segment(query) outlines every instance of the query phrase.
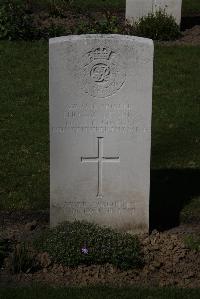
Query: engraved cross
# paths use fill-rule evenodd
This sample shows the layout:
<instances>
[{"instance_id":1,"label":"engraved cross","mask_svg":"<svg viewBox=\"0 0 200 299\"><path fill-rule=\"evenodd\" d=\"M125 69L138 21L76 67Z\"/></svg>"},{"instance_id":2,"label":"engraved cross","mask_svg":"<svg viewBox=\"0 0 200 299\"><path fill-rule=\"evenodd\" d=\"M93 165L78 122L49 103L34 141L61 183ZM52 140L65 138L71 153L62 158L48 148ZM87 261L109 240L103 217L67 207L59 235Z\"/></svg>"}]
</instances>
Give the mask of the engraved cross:
<instances>
[{"instance_id":1,"label":"engraved cross","mask_svg":"<svg viewBox=\"0 0 200 299\"><path fill-rule=\"evenodd\" d=\"M81 162L84 163L98 163L98 189L97 196L98 198L102 198L103 196L102 176L103 172L103 163L108 162L112 163L116 162L120 162L120 157L104 157L103 154L103 137L97 137L98 141L98 157L81 157Z\"/></svg>"}]
</instances>

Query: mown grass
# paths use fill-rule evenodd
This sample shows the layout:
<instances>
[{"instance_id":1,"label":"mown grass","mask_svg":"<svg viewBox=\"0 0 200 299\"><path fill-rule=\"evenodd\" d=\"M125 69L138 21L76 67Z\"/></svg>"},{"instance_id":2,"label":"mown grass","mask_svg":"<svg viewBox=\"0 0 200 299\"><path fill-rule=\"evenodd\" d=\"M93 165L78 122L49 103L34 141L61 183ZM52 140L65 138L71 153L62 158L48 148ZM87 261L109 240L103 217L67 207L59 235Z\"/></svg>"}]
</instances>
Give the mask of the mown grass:
<instances>
[{"instance_id":1,"label":"mown grass","mask_svg":"<svg viewBox=\"0 0 200 299\"><path fill-rule=\"evenodd\" d=\"M134 299L184 299L199 299L200 295L200 289L172 289L168 288L158 289L127 288L110 288L106 287L90 288L47 288L32 287L34 288L0 289L0 299L9 299L13 298L18 299L56 299L62 299L66 298L73 299L103 299L101 298L110 299Z\"/></svg>"},{"instance_id":2,"label":"mown grass","mask_svg":"<svg viewBox=\"0 0 200 299\"><path fill-rule=\"evenodd\" d=\"M0 209L42 209L49 207L49 145L48 122L48 47L46 42L14 42L2 41L0 45L0 100L1 117L0 140ZM154 88L152 134L152 168L170 168L179 169L192 168L196 169L200 168L200 156L199 152L200 142L200 93L199 84L200 62L200 46L163 46L159 45L155 49Z\"/></svg>"},{"instance_id":3,"label":"mown grass","mask_svg":"<svg viewBox=\"0 0 200 299\"><path fill-rule=\"evenodd\" d=\"M182 13L183 15L200 14L200 1L198 0L183 0L182 5Z\"/></svg>"},{"instance_id":4,"label":"mown grass","mask_svg":"<svg viewBox=\"0 0 200 299\"><path fill-rule=\"evenodd\" d=\"M200 61L199 57L200 53L200 47L184 46L170 46L172 47L157 46L155 49L154 86L153 107L152 130L152 168L200 168L200 156L199 152L200 140L200 94L199 83Z\"/></svg>"},{"instance_id":5,"label":"mown grass","mask_svg":"<svg viewBox=\"0 0 200 299\"><path fill-rule=\"evenodd\" d=\"M0 45L0 103L1 115L0 142L0 175L1 179L0 186L0 207L13 209L16 208L43 208L48 207L49 187L49 152L48 117L48 50L47 43L29 43L21 42L17 43L5 42L1 42Z\"/></svg>"},{"instance_id":6,"label":"mown grass","mask_svg":"<svg viewBox=\"0 0 200 299\"><path fill-rule=\"evenodd\" d=\"M196 222L200 223L200 196L196 197L195 197L185 205L181 212L180 217L181 222L184 223L192 223Z\"/></svg>"}]
</instances>

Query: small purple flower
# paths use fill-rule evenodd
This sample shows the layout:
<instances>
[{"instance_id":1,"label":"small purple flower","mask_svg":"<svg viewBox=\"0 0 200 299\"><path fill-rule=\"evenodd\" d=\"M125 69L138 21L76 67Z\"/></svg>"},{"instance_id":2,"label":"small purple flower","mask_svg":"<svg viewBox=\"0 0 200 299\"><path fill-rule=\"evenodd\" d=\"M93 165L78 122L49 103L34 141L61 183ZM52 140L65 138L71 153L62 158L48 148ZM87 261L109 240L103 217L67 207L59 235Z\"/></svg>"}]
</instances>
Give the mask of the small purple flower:
<instances>
[{"instance_id":1,"label":"small purple flower","mask_svg":"<svg viewBox=\"0 0 200 299\"><path fill-rule=\"evenodd\" d=\"M88 254L88 249L86 247L82 247L84 248L81 248L81 252L84 254Z\"/></svg>"}]
</instances>

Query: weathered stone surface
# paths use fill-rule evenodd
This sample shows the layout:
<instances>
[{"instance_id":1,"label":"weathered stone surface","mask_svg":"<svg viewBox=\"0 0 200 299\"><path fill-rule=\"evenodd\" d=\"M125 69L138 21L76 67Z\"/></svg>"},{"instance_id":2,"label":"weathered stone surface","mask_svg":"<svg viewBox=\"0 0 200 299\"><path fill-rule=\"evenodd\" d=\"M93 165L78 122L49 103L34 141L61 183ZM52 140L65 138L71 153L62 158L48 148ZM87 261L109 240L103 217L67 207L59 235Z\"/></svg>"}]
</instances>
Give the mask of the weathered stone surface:
<instances>
[{"instance_id":1,"label":"weathered stone surface","mask_svg":"<svg viewBox=\"0 0 200 299\"><path fill-rule=\"evenodd\" d=\"M150 162L151 122L152 92L153 64L153 44L152 40L135 37L115 35L84 35L55 38L50 40L50 142L51 162L50 177L51 211L51 225L55 225L62 221L85 220L127 231L148 231L149 223L149 196Z\"/></svg>"},{"instance_id":2,"label":"weathered stone surface","mask_svg":"<svg viewBox=\"0 0 200 299\"><path fill-rule=\"evenodd\" d=\"M131 23L135 21L137 21L142 17L147 15L152 12L153 12L153 0L126 0L126 19Z\"/></svg>"},{"instance_id":3,"label":"weathered stone surface","mask_svg":"<svg viewBox=\"0 0 200 299\"><path fill-rule=\"evenodd\" d=\"M131 23L134 21L138 21L138 19L144 16L146 16L150 13L160 10L165 10L167 14L172 15L175 19L178 25L180 25L181 20L181 16L182 0L126 0L126 19Z\"/></svg>"}]
</instances>

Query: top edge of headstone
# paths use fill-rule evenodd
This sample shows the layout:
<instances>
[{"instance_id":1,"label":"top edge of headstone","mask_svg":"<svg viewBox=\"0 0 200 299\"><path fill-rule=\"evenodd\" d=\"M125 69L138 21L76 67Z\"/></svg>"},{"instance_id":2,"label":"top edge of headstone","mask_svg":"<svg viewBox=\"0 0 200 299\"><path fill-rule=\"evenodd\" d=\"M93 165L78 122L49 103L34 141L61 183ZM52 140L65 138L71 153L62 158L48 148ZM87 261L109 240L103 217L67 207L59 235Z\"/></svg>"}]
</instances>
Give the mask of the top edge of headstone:
<instances>
[{"instance_id":1,"label":"top edge of headstone","mask_svg":"<svg viewBox=\"0 0 200 299\"><path fill-rule=\"evenodd\" d=\"M134 42L136 42L148 45L153 45L153 40L151 39L135 36L126 35L112 34L87 34L83 35L72 35L57 37L49 39L49 45L54 44L66 42L74 42L82 40L94 39L98 39L101 38L109 40L110 39L116 39L121 38L119 39L123 41L128 40Z\"/></svg>"}]
</instances>

